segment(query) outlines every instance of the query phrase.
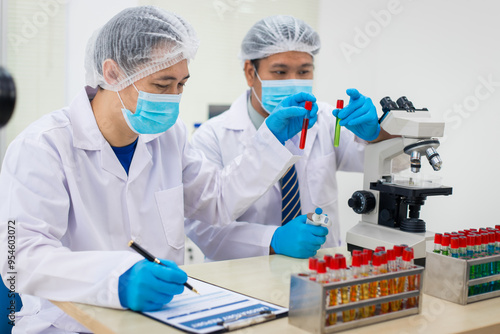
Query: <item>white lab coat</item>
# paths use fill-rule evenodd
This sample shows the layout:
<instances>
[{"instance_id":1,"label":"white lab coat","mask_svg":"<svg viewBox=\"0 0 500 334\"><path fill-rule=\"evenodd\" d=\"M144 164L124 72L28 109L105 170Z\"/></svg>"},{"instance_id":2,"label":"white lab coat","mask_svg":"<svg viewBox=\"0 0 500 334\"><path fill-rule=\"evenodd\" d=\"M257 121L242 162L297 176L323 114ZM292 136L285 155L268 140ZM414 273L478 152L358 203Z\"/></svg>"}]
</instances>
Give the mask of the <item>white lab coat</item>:
<instances>
[{"instance_id":1,"label":"white lab coat","mask_svg":"<svg viewBox=\"0 0 500 334\"><path fill-rule=\"evenodd\" d=\"M334 108L329 104L318 102L319 109L317 122L308 132L303 158L295 163L299 183L302 214L313 212L318 207L322 208L332 221L332 226L323 247L338 247L341 243L338 213L336 171L348 171L363 172L363 166L365 142L343 127L339 147L335 148L333 141L335 130L335 117L330 113ZM208 261L267 255L273 234L281 224L281 193L279 181L259 199L233 223L224 227L211 226L210 221L186 220L186 233L203 251ZM207 158L218 164L221 168L225 166L236 156L240 154L256 132L255 128L248 115L247 102L249 90L238 98L226 112L202 124L192 137L192 145L203 150ZM298 142L300 133L290 140Z\"/></svg>"},{"instance_id":2,"label":"white lab coat","mask_svg":"<svg viewBox=\"0 0 500 334\"><path fill-rule=\"evenodd\" d=\"M242 214L252 202L264 194L299 157L301 151L291 146L285 148L266 127L256 135L245 153L222 171L188 143L185 126L179 121L165 133L154 135L140 135L128 175L98 128L89 101L95 92L88 89L79 94L69 107L50 113L31 125L14 140L7 151L0 176L0 239L2 245L7 245L7 220L15 220L16 248L15 270L9 269L6 255L0 257L1 274L4 281L10 276L6 272L17 271L16 288L22 295L24 308L18 315L15 330L21 333L87 332L84 328L46 300L79 302L114 308L121 308L118 293L118 278L142 257L128 248L127 242L132 238L158 257L183 263L184 249L184 216L202 218L213 223L229 223Z\"/></svg>"}]
</instances>

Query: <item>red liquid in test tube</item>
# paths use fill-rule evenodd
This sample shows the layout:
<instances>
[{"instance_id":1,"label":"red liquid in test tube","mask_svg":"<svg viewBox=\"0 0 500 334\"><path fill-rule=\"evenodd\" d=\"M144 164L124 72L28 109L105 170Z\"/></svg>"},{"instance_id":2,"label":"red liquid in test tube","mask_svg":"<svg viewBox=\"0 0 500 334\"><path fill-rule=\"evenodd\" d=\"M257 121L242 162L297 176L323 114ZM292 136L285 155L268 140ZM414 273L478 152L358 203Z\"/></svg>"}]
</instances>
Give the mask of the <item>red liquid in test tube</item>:
<instances>
[{"instance_id":1,"label":"red liquid in test tube","mask_svg":"<svg viewBox=\"0 0 500 334\"><path fill-rule=\"evenodd\" d=\"M307 132L309 124L309 119L307 113L303 120L302 132L301 133L299 148L302 149L306 148L305 147L305 144ZM310 101L306 101L305 104L304 108L309 111L313 110L312 109L312 102Z\"/></svg>"}]
</instances>

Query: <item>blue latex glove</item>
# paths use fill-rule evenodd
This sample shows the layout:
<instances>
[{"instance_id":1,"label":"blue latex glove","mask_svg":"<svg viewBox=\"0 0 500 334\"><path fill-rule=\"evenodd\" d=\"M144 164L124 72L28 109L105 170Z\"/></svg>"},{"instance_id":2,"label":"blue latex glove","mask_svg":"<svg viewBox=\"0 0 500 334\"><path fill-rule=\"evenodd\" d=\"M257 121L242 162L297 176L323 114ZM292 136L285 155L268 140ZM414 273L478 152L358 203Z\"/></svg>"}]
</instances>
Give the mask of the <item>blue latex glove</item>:
<instances>
[{"instance_id":1,"label":"blue latex glove","mask_svg":"<svg viewBox=\"0 0 500 334\"><path fill-rule=\"evenodd\" d=\"M152 311L160 309L161 307L171 301L174 295L182 293L184 289L184 284L187 280L187 274L178 267L173 261L164 260L160 261L167 266L163 266L156 263L145 260L141 260L124 273L119 278L119 297L121 305L126 308L136 311Z\"/></svg>"},{"instance_id":2,"label":"blue latex glove","mask_svg":"<svg viewBox=\"0 0 500 334\"><path fill-rule=\"evenodd\" d=\"M301 92L293 95L289 96L280 102L273 111L266 119L267 126L270 130L282 144L302 130L303 119L307 112L309 117L309 129L315 124L317 117L318 107L316 103L316 99L312 94ZM306 101L311 101L313 104L311 111L308 112L304 107Z\"/></svg>"},{"instance_id":3,"label":"blue latex glove","mask_svg":"<svg viewBox=\"0 0 500 334\"><path fill-rule=\"evenodd\" d=\"M357 89L347 89L346 93L351 97L348 105L342 109L333 109L332 114L342 120L338 123L342 126L344 126L357 136L367 141L371 141L376 139L380 132L380 126L378 122L378 118L376 109L370 98L368 98L359 93Z\"/></svg>"},{"instance_id":4,"label":"blue latex glove","mask_svg":"<svg viewBox=\"0 0 500 334\"><path fill-rule=\"evenodd\" d=\"M276 230L271 241L271 246L277 254L285 255L298 258L308 258L314 256L317 251L326 240L326 236L328 233L327 227L310 225L306 224L307 215L301 215L290 221Z\"/></svg>"}]
</instances>

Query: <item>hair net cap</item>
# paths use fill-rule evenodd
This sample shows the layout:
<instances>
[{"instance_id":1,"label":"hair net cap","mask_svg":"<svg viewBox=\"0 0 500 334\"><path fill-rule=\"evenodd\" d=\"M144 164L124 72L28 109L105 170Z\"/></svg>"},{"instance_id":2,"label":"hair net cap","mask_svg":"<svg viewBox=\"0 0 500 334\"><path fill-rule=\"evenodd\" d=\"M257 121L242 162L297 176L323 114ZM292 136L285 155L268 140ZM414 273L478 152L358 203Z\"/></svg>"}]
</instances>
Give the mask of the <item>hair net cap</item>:
<instances>
[{"instance_id":1,"label":"hair net cap","mask_svg":"<svg viewBox=\"0 0 500 334\"><path fill-rule=\"evenodd\" d=\"M86 84L94 88L98 86L108 90L118 91L147 76L171 66L185 59L189 60L194 58L199 45L199 41L192 26L178 15L153 6L141 6L125 9L116 15L91 37L87 45L85 61L86 79ZM114 77L107 82L103 75L103 64L108 58L117 63L113 72Z\"/></svg>"},{"instance_id":2,"label":"hair net cap","mask_svg":"<svg viewBox=\"0 0 500 334\"><path fill-rule=\"evenodd\" d=\"M314 55L318 53L320 48L320 41L319 36L313 28L303 21L292 16L277 15L265 18L257 22L248 32L243 40L241 48L240 59L247 60L261 59L275 54L290 51L296 51L305 52Z\"/></svg>"}]
</instances>

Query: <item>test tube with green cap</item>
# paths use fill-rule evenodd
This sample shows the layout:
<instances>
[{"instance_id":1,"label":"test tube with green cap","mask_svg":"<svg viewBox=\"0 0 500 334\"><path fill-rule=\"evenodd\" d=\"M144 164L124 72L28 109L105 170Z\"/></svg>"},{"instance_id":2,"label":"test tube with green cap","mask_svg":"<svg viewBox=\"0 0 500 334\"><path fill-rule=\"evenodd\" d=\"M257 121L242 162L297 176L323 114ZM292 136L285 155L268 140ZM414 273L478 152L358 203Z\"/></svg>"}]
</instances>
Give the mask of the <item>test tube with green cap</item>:
<instances>
[{"instance_id":1,"label":"test tube with green cap","mask_svg":"<svg viewBox=\"0 0 500 334\"><path fill-rule=\"evenodd\" d=\"M341 120L341 119L337 117L336 120L335 132L334 141L334 147L338 147L339 145L340 139L340 135L341 127L339 123ZM344 101L342 100L337 100L337 109L343 109L344 105Z\"/></svg>"}]
</instances>

